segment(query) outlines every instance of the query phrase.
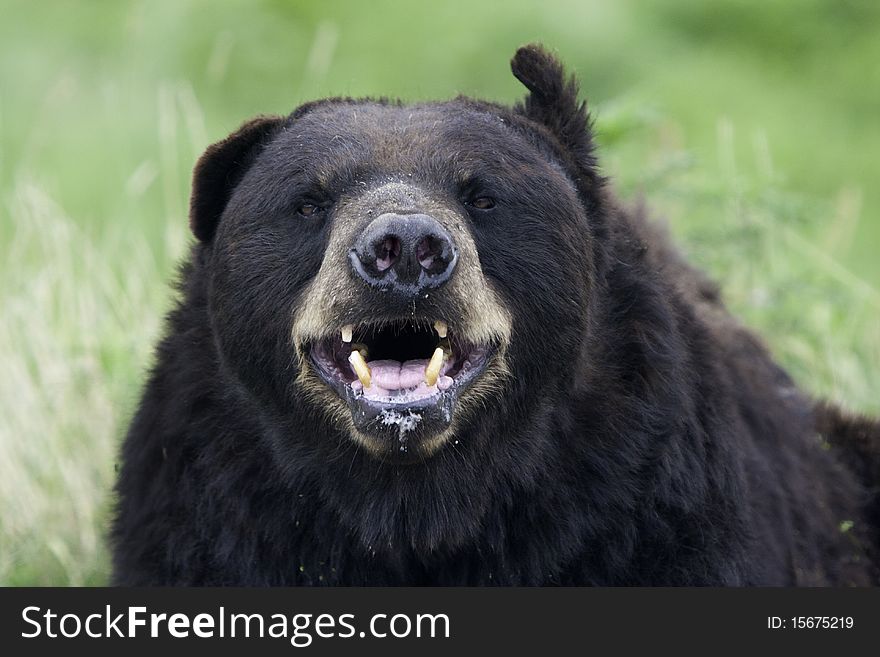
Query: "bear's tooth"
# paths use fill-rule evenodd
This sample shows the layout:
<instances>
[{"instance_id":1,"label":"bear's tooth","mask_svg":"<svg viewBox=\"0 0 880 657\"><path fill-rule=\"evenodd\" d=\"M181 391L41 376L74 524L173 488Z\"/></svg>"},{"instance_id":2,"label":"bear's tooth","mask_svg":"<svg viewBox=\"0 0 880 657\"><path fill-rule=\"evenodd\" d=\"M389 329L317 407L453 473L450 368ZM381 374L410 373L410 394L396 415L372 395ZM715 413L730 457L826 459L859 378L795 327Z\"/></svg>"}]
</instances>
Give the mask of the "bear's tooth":
<instances>
[{"instance_id":1,"label":"bear's tooth","mask_svg":"<svg viewBox=\"0 0 880 657\"><path fill-rule=\"evenodd\" d=\"M348 359L362 385L366 388L370 387L371 379L371 372L369 366L359 351L352 351Z\"/></svg>"},{"instance_id":2,"label":"bear's tooth","mask_svg":"<svg viewBox=\"0 0 880 657\"><path fill-rule=\"evenodd\" d=\"M440 320L436 320L434 324L435 329L441 339L446 338L448 330L448 327L445 321Z\"/></svg>"},{"instance_id":3,"label":"bear's tooth","mask_svg":"<svg viewBox=\"0 0 880 657\"><path fill-rule=\"evenodd\" d=\"M352 342L353 336L353 325L348 324L342 327L341 331L342 339L343 343L348 343Z\"/></svg>"},{"instance_id":4,"label":"bear's tooth","mask_svg":"<svg viewBox=\"0 0 880 657\"><path fill-rule=\"evenodd\" d=\"M438 379L444 358L444 353L443 348L437 347L434 352L425 370L425 383L429 386L435 385Z\"/></svg>"}]
</instances>

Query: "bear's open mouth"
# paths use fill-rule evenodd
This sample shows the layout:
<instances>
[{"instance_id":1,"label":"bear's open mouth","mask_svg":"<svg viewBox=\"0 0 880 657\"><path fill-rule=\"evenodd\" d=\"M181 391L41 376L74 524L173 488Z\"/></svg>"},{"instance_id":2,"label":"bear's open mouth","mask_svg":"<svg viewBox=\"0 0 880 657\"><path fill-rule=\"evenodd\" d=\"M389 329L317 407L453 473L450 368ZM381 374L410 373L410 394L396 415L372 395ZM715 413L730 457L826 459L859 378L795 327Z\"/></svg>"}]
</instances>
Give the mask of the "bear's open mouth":
<instances>
[{"instance_id":1,"label":"bear's open mouth","mask_svg":"<svg viewBox=\"0 0 880 657\"><path fill-rule=\"evenodd\" d=\"M311 359L318 374L346 400L352 402L365 402L372 407L402 409L425 406L438 402L445 393L457 392L483 371L493 350L491 345L471 344L455 334L444 321L402 320L378 324L344 325L334 336L313 342L310 346Z\"/></svg>"}]
</instances>

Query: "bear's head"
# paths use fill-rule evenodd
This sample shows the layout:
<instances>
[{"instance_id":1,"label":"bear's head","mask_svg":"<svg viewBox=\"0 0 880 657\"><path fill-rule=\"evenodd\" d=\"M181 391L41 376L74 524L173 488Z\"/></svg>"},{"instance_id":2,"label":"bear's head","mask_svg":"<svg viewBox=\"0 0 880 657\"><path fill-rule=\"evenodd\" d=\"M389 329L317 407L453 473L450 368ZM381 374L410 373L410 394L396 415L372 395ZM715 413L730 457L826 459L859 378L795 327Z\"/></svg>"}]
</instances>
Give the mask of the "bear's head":
<instances>
[{"instance_id":1,"label":"bear's head","mask_svg":"<svg viewBox=\"0 0 880 657\"><path fill-rule=\"evenodd\" d=\"M577 87L554 58L535 45L519 49L512 61L513 74L530 90L524 102L511 108L465 98L420 104L334 98L306 104L287 117L257 117L205 152L195 169L191 213L199 261L207 273L209 316L223 367L268 414L281 419L307 415L327 430L299 440L350 440L377 458L398 463L421 461L464 441L490 443L570 389L588 348L589 307L599 265L604 227L602 179L596 169L587 111L577 98Z\"/></svg>"}]
</instances>

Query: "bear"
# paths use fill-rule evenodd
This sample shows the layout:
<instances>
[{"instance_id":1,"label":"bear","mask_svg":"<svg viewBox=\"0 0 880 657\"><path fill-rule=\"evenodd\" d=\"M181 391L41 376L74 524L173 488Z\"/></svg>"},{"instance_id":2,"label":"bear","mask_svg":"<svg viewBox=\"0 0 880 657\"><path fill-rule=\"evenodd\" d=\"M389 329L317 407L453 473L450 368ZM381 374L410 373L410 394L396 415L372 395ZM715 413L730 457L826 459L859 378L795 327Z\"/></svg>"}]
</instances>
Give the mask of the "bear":
<instances>
[{"instance_id":1,"label":"bear","mask_svg":"<svg viewBox=\"0 0 880 657\"><path fill-rule=\"evenodd\" d=\"M869 586L878 583L877 539L880 423L814 400L799 389L758 338L726 310L716 283L687 263L668 236L640 210L618 200L598 164L592 122L574 77L541 45L527 45L516 51L510 67L528 94L512 107L467 97L421 103L337 97L306 103L287 116L259 116L205 151L194 168L189 220L195 241L179 276L179 302L169 315L151 373L121 449L112 530L114 585L364 586Z\"/></svg>"}]
</instances>

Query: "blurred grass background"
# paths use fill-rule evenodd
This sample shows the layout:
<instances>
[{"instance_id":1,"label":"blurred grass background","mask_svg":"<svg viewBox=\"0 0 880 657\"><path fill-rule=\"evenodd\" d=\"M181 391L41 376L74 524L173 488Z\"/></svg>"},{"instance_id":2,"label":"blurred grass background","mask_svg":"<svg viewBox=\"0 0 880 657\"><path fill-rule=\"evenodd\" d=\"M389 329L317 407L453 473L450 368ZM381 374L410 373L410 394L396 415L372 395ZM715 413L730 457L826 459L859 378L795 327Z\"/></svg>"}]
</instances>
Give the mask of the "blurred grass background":
<instances>
[{"instance_id":1,"label":"blurred grass background","mask_svg":"<svg viewBox=\"0 0 880 657\"><path fill-rule=\"evenodd\" d=\"M687 0L496 2L198 2L194 1L42 2L0 0L0 573L0 584L104 584L109 567L105 536L117 445L133 410L171 294L169 283L190 239L185 225L190 170L200 151L255 113L287 113L301 101L330 94L442 98L463 93L509 102L523 94L507 67L516 46L536 39L553 48L579 77L596 116L603 165L624 197L644 199L658 217L665 217L691 257L721 281L730 307L765 336L776 354L805 388L859 410L880 413L880 70L880 5L872 0L727 0L698 4Z\"/></svg>"}]
</instances>

